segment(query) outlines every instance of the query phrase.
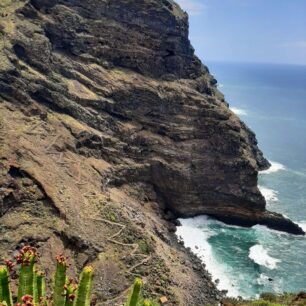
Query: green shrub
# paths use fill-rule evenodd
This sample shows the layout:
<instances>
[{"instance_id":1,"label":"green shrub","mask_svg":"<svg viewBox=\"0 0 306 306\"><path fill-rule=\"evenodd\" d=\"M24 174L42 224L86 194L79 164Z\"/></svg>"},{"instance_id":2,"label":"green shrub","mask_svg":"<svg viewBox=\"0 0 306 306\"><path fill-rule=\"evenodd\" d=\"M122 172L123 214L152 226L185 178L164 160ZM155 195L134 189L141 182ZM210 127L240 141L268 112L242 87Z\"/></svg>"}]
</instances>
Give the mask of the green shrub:
<instances>
[{"instance_id":1,"label":"green shrub","mask_svg":"<svg viewBox=\"0 0 306 306\"><path fill-rule=\"evenodd\" d=\"M261 299L254 301L250 304L253 306L282 306L282 304L274 303Z\"/></svg>"}]
</instances>

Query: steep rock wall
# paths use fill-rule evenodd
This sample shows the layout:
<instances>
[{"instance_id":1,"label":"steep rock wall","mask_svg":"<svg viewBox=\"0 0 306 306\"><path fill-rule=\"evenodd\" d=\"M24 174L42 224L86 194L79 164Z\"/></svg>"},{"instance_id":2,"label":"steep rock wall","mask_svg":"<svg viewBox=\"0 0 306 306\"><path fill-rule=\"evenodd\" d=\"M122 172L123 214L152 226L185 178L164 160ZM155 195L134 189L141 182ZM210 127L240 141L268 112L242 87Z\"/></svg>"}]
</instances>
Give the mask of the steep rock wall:
<instances>
[{"instance_id":1,"label":"steep rock wall","mask_svg":"<svg viewBox=\"0 0 306 306\"><path fill-rule=\"evenodd\" d=\"M188 17L173 1L145 0L32 0L28 1L16 1L8 5L1 21L0 72L0 96L21 108L27 114L43 113L42 120L48 120L48 111L66 114L94 129L89 132L73 133L76 152L88 158L92 156L106 161L112 165L103 175L102 185L121 187L143 183L151 185L160 204L180 217L208 214L226 222L250 226L258 223L302 235L302 230L288 219L265 210L265 201L257 186L258 169L266 169L269 165L258 148L255 136L236 115L231 112L223 96L216 88L216 81L195 55L188 39Z\"/></svg>"}]
</instances>

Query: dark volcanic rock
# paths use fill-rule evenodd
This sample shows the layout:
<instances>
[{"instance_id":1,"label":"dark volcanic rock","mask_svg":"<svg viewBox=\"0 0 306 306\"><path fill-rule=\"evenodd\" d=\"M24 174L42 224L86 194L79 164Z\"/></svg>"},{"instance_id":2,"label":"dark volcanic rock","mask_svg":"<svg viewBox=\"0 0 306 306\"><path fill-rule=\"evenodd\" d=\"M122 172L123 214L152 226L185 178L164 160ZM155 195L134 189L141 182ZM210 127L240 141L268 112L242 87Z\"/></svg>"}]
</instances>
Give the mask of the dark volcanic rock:
<instances>
[{"instance_id":1,"label":"dark volcanic rock","mask_svg":"<svg viewBox=\"0 0 306 306\"><path fill-rule=\"evenodd\" d=\"M0 35L0 96L29 114L34 107L42 109L42 114L47 110L60 114L67 114L93 129L76 134L72 129L71 133L75 138L74 151L88 158L92 157L106 161L111 165L103 183L103 189L110 185L118 188L139 183L150 185L160 203L177 216L186 217L201 214L208 214L226 222L248 226L259 223L275 229L303 235L303 230L283 216L265 211L266 203L257 186L258 171L267 168L269 164L258 147L255 135L229 108L208 70L195 55L188 39L188 17L174 2L166 0L33 0L28 1L17 1L8 7L8 16L1 20Z\"/></svg>"}]
</instances>

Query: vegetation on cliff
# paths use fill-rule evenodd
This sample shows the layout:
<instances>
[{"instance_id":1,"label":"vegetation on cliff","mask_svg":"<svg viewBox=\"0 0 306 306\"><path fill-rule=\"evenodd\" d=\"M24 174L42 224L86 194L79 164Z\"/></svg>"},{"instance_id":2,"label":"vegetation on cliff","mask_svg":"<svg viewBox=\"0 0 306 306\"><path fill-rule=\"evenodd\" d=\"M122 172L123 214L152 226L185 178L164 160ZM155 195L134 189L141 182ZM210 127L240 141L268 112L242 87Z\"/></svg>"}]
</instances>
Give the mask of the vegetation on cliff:
<instances>
[{"instance_id":1,"label":"vegetation on cliff","mask_svg":"<svg viewBox=\"0 0 306 306\"><path fill-rule=\"evenodd\" d=\"M0 266L0 303L4 304L8 306L13 306L13 301L17 301L17 305L38 305L45 306L49 305L60 306L67 306L71 305L80 306L90 306L91 291L93 278L93 268L89 266L84 267L78 284L66 275L67 263L67 258L61 255L56 257L57 262L55 275L52 284L52 289L48 297L46 293L46 284L44 272L38 270L37 264L39 257L37 251L34 247L26 246L21 249L16 257L16 263L20 266L19 273L18 287L16 296L12 295L11 281L16 279L17 274L14 269L15 263L9 260L5 261L6 266Z\"/></svg>"},{"instance_id":2,"label":"vegetation on cliff","mask_svg":"<svg viewBox=\"0 0 306 306\"><path fill-rule=\"evenodd\" d=\"M102 303L96 300L91 300L94 271L91 266L84 267L79 278L79 282L67 276L68 258L62 255L56 256L56 268L50 288L46 285L45 273L38 269L39 255L35 247L27 246L20 249L16 258L16 263L10 260L5 260L5 265L0 266L0 306L13 306L16 300L18 306L46 306L50 305L57 306L88 306ZM280 295L268 293L263 293L258 300L253 300L247 301L242 299L224 298L221 303L224 306L299 306L306 305L306 293L301 292L300 294L284 294ZM152 300L144 299L142 293L143 283L141 279L137 278L130 290L125 306L159 306L158 302ZM19 265L19 279L16 284L17 274L15 268L15 264ZM19 289L15 289L16 295L12 294L12 285L16 288L17 284ZM162 304L167 304L167 297L161 298Z\"/></svg>"},{"instance_id":3,"label":"vegetation on cliff","mask_svg":"<svg viewBox=\"0 0 306 306\"><path fill-rule=\"evenodd\" d=\"M222 306L306 306L306 292L300 292L299 294L287 293L278 294L274 293L262 293L258 299L248 300L231 298L227 298L222 301Z\"/></svg>"},{"instance_id":4,"label":"vegetation on cliff","mask_svg":"<svg viewBox=\"0 0 306 306\"><path fill-rule=\"evenodd\" d=\"M79 278L79 283L75 280L67 276L68 258L62 255L56 256L56 269L52 283L51 288L47 288L44 272L38 270L37 262L39 261L39 255L35 247L26 246L21 249L16 257L16 263L20 266L17 295L13 295L11 287L11 281L16 279L17 274L14 269L15 263L10 260L5 260L5 265L0 266L0 306L13 306L16 300L18 306L46 306L50 305L57 306L86 306L95 305L99 301L91 301L92 288L94 273L92 266L85 266L82 270L81 274ZM142 283L141 279L137 278L132 286L125 306L156 306L160 304L152 300L143 299L142 292ZM47 291L50 293L48 296Z\"/></svg>"}]
</instances>

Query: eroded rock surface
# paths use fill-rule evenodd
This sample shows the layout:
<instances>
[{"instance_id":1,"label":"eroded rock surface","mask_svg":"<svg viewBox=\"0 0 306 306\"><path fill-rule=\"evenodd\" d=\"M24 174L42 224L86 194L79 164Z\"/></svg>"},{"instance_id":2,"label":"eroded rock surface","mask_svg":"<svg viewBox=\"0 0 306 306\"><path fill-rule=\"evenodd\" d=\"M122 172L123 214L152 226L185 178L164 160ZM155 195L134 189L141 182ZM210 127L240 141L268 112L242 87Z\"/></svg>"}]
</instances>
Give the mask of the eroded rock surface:
<instances>
[{"instance_id":1,"label":"eroded rock surface","mask_svg":"<svg viewBox=\"0 0 306 306\"><path fill-rule=\"evenodd\" d=\"M155 190L167 207L179 216L189 216L204 213L222 218L224 213L232 215L231 222L239 223L240 215L244 219L254 219L254 223L266 223L267 216L261 215L265 209L265 202L257 187L257 171L269 166L257 146L256 137L229 109L223 97L214 86L215 81L195 55L188 39L188 26L187 15L175 4L170 1L50 1L35 0L19 4L16 15L4 22L5 45L2 52L7 58L6 66L2 69L1 86L2 94L6 99L28 106L37 103L57 111L66 113L96 129L104 135L88 135L85 142L79 141L78 149L113 162L111 178L118 185L133 181L145 181L153 185Z\"/></svg>"},{"instance_id":2,"label":"eroded rock surface","mask_svg":"<svg viewBox=\"0 0 306 306\"><path fill-rule=\"evenodd\" d=\"M12 248L14 244L34 238L43 244L69 246L78 265L89 261L101 265L108 265L113 249L108 254L103 247L113 229L90 220L89 215L106 219L136 225L130 229L136 242L144 235L146 240L153 235L157 240L155 247L166 254L162 260L168 268L170 262L185 256L182 250L176 251L180 255L173 255L169 243L168 224L161 220L161 210L170 210L177 216L193 216L199 214L208 214L226 222L250 226L258 223L297 234L304 233L298 226L281 216L265 211L265 201L257 186L258 170L267 168L269 164L257 146L256 136L231 112L223 96L216 88L216 81L195 55L188 39L188 17L174 2L167 0L27 0L14 1L6 0L0 3L0 71L1 131L1 202L1 230L15 237L2 247ZM196 275L189 269L179 285L190 291L187 297L180 293L178 284L172 283L173 300L184 305L206 304L216 300L217 292L212 295L196 285L190 285L188 279ZM39 234L22 230L17 218L26 212L27 224L40 227ZM105 195L116 208L113 214L102 213ZM109 269L119 270L120 264L132 267L137 263L123 262L116 258ZM180 269L186 259L180 259L179 267L165 272L180 277ZM127 277L121 283L120 293L131 280ZM103 299L108 300L118 292L110 291ZM43 212L47 222L40 222L38 212ZM162 272L157 269L155 279ZM14 225L3 225L15 221ZM152 220L146 224L149 215ZM27 185L24 191L24 179Z\"/></svg>"}]
</instances>

